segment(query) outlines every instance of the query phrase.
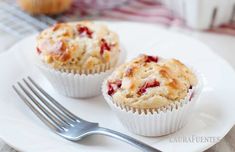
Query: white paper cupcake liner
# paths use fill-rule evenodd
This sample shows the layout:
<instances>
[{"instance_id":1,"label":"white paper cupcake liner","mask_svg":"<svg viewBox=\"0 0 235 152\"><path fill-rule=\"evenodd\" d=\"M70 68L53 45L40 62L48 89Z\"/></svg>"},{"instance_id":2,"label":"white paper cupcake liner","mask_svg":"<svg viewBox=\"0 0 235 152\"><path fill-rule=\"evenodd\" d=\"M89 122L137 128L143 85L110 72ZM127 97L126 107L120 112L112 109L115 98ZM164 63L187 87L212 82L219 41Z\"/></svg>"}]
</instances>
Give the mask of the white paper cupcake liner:
<instances>
[{"instance_id":1,"label":"white paper cupcake liner","mask_svg":"<svg viewBox=\"0 0 235 152\"><path fill-rule=\"evenodd\" d=\"M147 109L143 110L124 106L119 105L113 102L112 98L107 93L106 80L102 86L102 91L105 99L109 105L116 114L119 119L125 128L126 128L130 131L136 134L144 136L160 136L169 134L174 132L178 130L184 126L187 122L188 118L190 117L193 112L194 105L199 96L202 86L201 80L198 80L198 85L190 90L187 96L182 100L163 108L157 109Z\"/></svg>"},{"instance_id":2,"label":"white paper cupcake liner","mask_svg":"<svg viewBox=\"0 0 235 152\"><path fill-rule=\"evenodd\" d=\"M96 68L90 71L85 70L77 71L68 71L64 70L59 71L49 67L43 63L40 62L39 61L37 65L42 73L45 75L52 85L55 90L59 93L66 96L76 98L86 98L96 96L100 94L101 94L101 88L103 80L109 75L110 75L114 68L118 65L124 62L126 53L124 49L123 48L119 56L118 62L114 64L105 64L100 66L96 66Z\"/></svg>"},{"instance_id":3,"label":"white paper cupcake liner","mask_svg":"<svg viewBox=\"0 0 235 152\"><path fill-rule=\"evenodd\" d=\"M83 98L95 96L100 94L101 93L101 89L100 87L104 78L108 76L112 71L112 69L103 72L91 74L85 75L87 74L80 74L67 72L63 72L48 68L48 67L39 66L39 67L42 72L47 78L51 83L54 89L61 94L67 96L77 98Z\"/></svg>"}]
</instances>

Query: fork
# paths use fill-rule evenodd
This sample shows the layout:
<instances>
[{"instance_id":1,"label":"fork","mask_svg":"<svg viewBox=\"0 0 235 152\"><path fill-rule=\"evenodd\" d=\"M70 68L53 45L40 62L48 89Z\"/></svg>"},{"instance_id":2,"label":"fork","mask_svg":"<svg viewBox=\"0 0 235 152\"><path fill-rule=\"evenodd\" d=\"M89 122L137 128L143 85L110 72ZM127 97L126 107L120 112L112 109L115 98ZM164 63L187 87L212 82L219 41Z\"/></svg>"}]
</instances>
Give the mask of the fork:
<instances>
[{"instance_id":1,"label":"fork","mask_svg":"<svg viewBox=\"0 0 235 152\"><path fill-rule=\"evenodd\" d=\"M160 152L160 151L142 142L131 137L113 130L106 128L100 127L98 123L90 122L78 117L73 114L52 97L35 82L32 78L28 76L27 78L23 78L23 82L17 82L17 85L12 86L14 90L17 94L32 111L35 115L43 121L52 131L66 139L73 141L78 141L82 139L86 136L94 134L98 134L112 137L125 142L133 146L134 146L142 151L149 152Z\"/></svg>"}]
</instances>

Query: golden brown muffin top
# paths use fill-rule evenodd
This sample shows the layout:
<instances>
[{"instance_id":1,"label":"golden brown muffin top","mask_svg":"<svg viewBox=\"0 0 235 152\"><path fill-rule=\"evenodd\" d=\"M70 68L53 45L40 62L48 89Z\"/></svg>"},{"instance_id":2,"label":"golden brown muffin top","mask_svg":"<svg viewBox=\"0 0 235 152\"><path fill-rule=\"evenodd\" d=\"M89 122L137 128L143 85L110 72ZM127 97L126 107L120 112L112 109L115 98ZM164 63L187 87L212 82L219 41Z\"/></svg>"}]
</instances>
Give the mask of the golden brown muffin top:
<instances>
[{"instance_id":1,"label":"golden brown muffin top","mask_svg":"<svg viewBox=\"0 0 235 152\"><path fill-rule=\"evenodd\" d=\"M193 87L197 84L197 80L196 76L192 72L192 71L177 59L166 59L160 58L156 56L140 55L140 56L124 64L119 67L108 77L107 82L107 94L111 96L114 102L119 104L137 108L144 108L142 109L151 108L157 108L165 106L185 98L189 91Z\"/></svg>"},{"instance_id":2,"label":"golden brown muffin top","mask_svg":"<svg viewBox=\"0 0 235 152\"><path fill-rule=\"evenodd\" d=\"M56 69L68 69L72 70L83 69L93 69L95 66L105 64L115 64L120 52L119 43L117 34L111 31L104 25L88 21L81 22L59 23L41 32L37 38L37 52L43 62Z\"/></svg>"}]
</instances>

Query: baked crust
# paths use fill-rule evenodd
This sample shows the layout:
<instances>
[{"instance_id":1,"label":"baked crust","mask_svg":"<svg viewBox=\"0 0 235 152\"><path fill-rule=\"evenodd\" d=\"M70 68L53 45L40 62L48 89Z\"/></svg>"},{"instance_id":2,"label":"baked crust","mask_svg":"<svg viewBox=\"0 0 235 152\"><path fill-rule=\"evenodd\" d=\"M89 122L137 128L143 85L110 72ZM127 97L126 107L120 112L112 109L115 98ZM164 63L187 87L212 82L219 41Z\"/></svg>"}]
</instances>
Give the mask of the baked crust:
<instances>
[{"instance_id":1,"label":"baked crust","mask_svg":"<svg viewBox=\"0 0 235 152\"><path fill-rule=\"evenodd\" d=\"M112 66L117 62L120 51L119 44L119 40L117 34L109 30L105 25L99 24L94 23L89 21L83 21L81 22L63 23L59 23L41 32L37 38L37 52L43 62L47 64L51 67L60 70L91 70L95 67L102 65L110 64Z\"/></svg>"},{"instance_id":2,"label":"baked crust","mask_svg":"<svg viewBox=\"0 0 235 152\"><path fill-rule=\"evenodd\" d=\"M37 14L45 14L52 15L59 14L69 9L72 3L72 0L20 0L16 1L18 2L20 6L23 10L28 12L28 13L36 15Z\"/></svg>"},{"instance_id":3,"label":"baked crust","mask_svg":"<svg viewBox=\"0 0 235 152\"><path fill-rule=\"evenodd\" d=\"M157 57L145 55L140 55L140 56L124 64L119 67L108 77L107 82L107 93L112 97L113 101L119 104L136 108L143 108L141 109L150 108L157 108L165 106L177 101L179 101L187 96L189 90L197 84L197 79L191 70L178 60L176 59L165 59Z\"/></svg>"}]
</instances>

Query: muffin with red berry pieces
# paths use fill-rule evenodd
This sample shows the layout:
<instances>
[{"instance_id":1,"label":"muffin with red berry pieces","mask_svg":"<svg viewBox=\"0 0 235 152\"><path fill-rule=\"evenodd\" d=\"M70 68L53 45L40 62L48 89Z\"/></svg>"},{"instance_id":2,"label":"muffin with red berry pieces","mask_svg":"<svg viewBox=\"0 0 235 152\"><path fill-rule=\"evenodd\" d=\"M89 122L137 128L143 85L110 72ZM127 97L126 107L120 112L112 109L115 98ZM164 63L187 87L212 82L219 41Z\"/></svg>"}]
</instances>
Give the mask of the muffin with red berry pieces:
<instances>
[{"instance_id":1,"label":"muffin with red berry pieces","mask_svg":"<svg viewBox=\"0 0 235 152\"><path fill-rule=\"evenodd\" d=\"M88 97L97 95L101 93L101 88L100 90L101 83L105 77L109 75L112 70L117 64L119 60L120 50L119 39L117 34L109 29L107 26L89 21L81 21L83 22L58 23L51 27L43 31L38 35L37 40L37 45L36 50L40 68L49 80L55 89L62 94L72 97Z\"/></svg>"},{"instance_id":2,"label":"muffin with red berry pieces","mask_svg":"<svg viewBox=\"0 0 235 152\"><path fill-rule=\"evenodd\" d=\"M198 86L200 84L197 74L177 59L165 59L155 56L141 55L136 58L118 67L104 82L102 87L103 95L110 106L115 112L125 127L129 130L137 134L145 136L159 136L168 134L176 131L185 125L189 116L192 112L193 105L198 96L200 90Z\"/></svg>"}]
</instances>

